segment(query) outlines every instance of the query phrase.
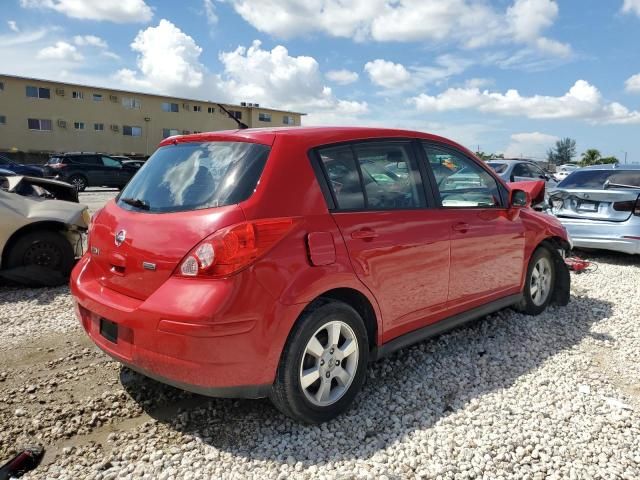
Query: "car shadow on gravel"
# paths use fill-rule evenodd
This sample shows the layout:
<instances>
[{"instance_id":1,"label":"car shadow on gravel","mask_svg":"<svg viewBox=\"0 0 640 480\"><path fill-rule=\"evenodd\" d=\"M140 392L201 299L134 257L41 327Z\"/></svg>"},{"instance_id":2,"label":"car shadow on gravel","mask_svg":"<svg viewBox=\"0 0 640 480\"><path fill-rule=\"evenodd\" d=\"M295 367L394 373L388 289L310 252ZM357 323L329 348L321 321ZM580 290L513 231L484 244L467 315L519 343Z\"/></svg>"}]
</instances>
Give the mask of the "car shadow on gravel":
<instances>
[{"instance_id":1,"label":"car shadow on gravel","mask_svg":"<svg viewBox=\"0 0 640 480\"><path fill-rule=\"evenodd\" d=\"M269 460L277 462L301 462L305 467L352 458L366 459L417 431L428 429L441 419L467 408L477 408L477 399L492 392L509 388L523 376L533 372L552 356L570 349L589 336L592 342L608 340L591 332L591 326L612 315L612 304L584 296L573 296L568 307L553 307L537 317L526 316L509 309L497 313L447 334L400 351L386 359L369 365L367 382L350 411L336 419L323 425L302 425L282 415L266 400L239 400L213 399L176 390L122 369L121 380L124 387L149 415L165 426L170 434L183 434L195 437L223 452L252 460ZM175 399L160 406L157 400L160 391ZM540 388L553 388L547 381L540 378Z\"/></svg>"}]
</instances>

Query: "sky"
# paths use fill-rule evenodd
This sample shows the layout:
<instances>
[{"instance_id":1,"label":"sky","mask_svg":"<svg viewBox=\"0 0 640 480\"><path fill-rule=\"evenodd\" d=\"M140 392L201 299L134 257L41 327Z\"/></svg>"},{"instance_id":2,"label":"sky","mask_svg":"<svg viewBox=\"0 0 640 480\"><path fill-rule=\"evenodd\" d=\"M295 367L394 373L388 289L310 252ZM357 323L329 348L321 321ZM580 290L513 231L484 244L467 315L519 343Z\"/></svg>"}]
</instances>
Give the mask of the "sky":
<instances>
[{"instance_id":1,"label":"sky","mask_svg":"<svg viewBox=\"0 0 640 480\"><path fill-rule=\"evenodd\" d=\"M0 73L228 102L256 102L263 106L305 112L303 125L365 125L419 130L446 136L474 150L543 159L559 137L576 138L579 153L595 147L605 155L640 163L640 0L283 0L0 0Z\"/></svg>"}]
</instances>

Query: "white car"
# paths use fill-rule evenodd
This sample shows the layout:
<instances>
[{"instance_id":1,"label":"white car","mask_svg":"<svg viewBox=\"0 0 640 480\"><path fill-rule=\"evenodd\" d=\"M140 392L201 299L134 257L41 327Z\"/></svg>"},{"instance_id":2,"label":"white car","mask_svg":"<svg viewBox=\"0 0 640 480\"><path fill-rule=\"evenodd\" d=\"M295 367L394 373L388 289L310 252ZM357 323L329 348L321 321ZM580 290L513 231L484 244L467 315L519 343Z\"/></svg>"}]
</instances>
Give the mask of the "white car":
<instances>
[{"instance_id":1,"label":"white car","mask_svg":"<svg viewBox=\"0 0 640 480\"><path fill-rule=\"evenodd\" d=\"M569 164L564 164L566 165L561 165L557 167L554 176L555 180L559 182L563 180L571 173L579 168L577 165Z\"/></svg>"}]
</instances>

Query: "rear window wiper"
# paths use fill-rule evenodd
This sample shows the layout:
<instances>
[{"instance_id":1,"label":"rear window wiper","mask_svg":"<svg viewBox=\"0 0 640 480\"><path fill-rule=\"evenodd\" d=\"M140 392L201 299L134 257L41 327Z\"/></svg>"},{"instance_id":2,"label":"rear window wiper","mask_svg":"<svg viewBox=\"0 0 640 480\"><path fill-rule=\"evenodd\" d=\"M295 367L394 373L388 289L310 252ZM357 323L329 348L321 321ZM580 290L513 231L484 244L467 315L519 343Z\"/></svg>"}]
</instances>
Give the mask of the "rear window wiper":
<instances>
[{"instance_id":1,"label":"rear window wiper","mask_svg":"<svg viewBox=\"0 0 640 480\"><path fill-rule=\"evenodd\" d=\"M138 208L144 210L150 210L150 206L149 203L143 200L135 198L122 198L121 201L136 208Z\"/></svg>"}]
</instances>

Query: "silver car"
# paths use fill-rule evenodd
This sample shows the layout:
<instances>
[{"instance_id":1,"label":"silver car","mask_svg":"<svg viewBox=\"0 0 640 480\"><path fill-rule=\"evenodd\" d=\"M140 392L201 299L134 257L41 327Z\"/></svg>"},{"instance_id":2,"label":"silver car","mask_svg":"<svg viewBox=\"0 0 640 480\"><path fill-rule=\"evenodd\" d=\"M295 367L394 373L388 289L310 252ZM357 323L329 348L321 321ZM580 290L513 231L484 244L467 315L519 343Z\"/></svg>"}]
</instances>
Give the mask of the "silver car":
<instances>
[{"instance_id":1,"label":"silver car","mask_svg":"<svg viewBox=\"0 0 640 480\"><path fill-rule=\"evenodd\" d=\"M549 192L550 212L558 218L567 230L575 247L611 250L631 254L640 254L640 166L596 165L579 169L572 173L560 183L556 189Z\"/></svg>"},{"instance_id":2,"label":"silver car","mask_svg":"<svg viewBox=\"0 0 640 480\"><path fill-rule=\"evenodd\" d=\"M545 180L547 189L556 187L557 181L534 162L525 160L513 159L495 159L487 161L487 165L491 168L502 178L507 182L531 181L538 180Z\"/></svg>"}]
</instances>

